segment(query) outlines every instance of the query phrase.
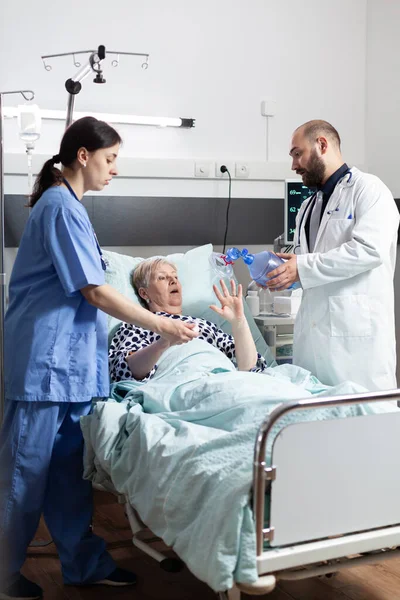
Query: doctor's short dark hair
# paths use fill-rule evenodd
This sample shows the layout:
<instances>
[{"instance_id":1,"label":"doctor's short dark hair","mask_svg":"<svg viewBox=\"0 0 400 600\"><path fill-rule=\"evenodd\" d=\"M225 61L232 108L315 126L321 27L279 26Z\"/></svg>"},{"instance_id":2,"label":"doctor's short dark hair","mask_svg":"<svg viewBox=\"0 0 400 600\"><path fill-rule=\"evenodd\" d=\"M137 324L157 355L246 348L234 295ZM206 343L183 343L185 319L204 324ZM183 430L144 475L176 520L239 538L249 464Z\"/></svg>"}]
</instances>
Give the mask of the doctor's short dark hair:
<instances>
[{"instance_id":1,"label":"doctor's short dark hair","mask_svg":"<svg viewBox=\"0 0 400 600\"><path fill-rule=\"evenodd\" d=\"M322 120L313 120L305 123L297 129L302 129L305 136L311 142L315 141L318 137L323 136L334 142L336 146L340 149L341 144L341 140L338 132L329 122Z\"/></svg>"},{"instance_id":2,"label":"doctor's short dark hair","mask_svg":"<svg viewBox=\"0 0 400 600\"><path fill-rule=\"evenodd\" d=\"M33 207L45 191L52 186L61 184L62 180L62 175L61 170L54 166L59 162L64 166L68 167L72 165L77 157L78 150L83 147L90 152L105 148L109 148L117 144L121 144L122 140L117 131L107 123L92 117L88 116L77 120L70 125L66 130L62 138L59 153L44 163L42 168L36 179L28 206Z\"/></svg>"}]
</instances>

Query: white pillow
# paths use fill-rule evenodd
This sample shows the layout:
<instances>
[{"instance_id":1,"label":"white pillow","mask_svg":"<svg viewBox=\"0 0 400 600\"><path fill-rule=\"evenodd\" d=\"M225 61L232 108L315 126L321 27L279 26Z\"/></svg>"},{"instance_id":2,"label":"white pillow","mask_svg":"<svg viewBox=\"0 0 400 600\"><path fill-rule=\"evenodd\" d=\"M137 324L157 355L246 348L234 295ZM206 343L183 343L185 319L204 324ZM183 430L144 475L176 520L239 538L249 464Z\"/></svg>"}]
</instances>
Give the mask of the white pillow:
<instances>
[{"instance_id":1,"label":"white pillow","mask_svg":"<svg viewBox=\"0 0 400 600\"><path fill-rule=\"evenodd\" d=\"M207 244L182 253L176 253L165 256L166 260L176 265L180 281L182 285L182 313L186 315L203 318L214 322L227 333L231 333L230 324L209 308L211 304L218 304L212 287L214 283L218 285L220 277L214 270L209 259L213 251L213 244ZM102 250L107 266L106 275L106 282L137 304L141 303L131 283L131 274L140 262L145 259L138 257L133 257L106 250ZM244 302L244 310L257 347L258 352L264 356L270 365L274 362L272 355L261 334L251 314L246 302ZM109 343L121 323L118 319L108 316Z\"/></svg>"}]
</instances>

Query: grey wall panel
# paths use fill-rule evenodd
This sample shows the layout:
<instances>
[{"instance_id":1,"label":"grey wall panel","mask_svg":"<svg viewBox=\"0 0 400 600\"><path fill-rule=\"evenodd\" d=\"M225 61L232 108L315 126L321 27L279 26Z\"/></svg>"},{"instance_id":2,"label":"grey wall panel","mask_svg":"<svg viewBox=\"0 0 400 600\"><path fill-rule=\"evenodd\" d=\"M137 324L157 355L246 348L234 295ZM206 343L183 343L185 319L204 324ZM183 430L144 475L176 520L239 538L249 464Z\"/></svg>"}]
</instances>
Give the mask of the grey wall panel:
<instances>
[{"instance_id":1,"label":"grey wall panel","mask_svg":"<svg viewBox=\"0 0 400 600\"><path fill-rule=\"evenodd\" d=\"M82 200L82 203L85 207L88 213L90 219L93 223L94 209L94 200L98 197L94 196L84 196Z\"/></svg>"},{"instance_id":2,"label":"grey wall panel","mask_svg":"<svg viewBox=\"0 0 400 600\"><path fill-rule=\"evenodd\" d=\"M115 245L117 239L119 245L135 246L140 245L196 245L200 243L206 233L214 238L217 216L214 199L199 200L191 198L187 199L147 197L114 197L105 199L99 202L95 198L93 224L96 231L100 244L104 246Z\"/></svg>"},{"instance_id":3,"label":"grey wall panel","mask_svg":"<svg viewBox=\"0 0 400 600\"><path fill-rule=\"evenodd\" d=\"M96 232L101 246L192 246L210 242L221 245L223 241L227 203L227 199L215 198L136 197L100 196L85 196L83 201ZM230 205L227 245L231 240L238 244L272 244L275 237L283 232L283 199L233 198ZM5 195L5 247L17 247L30 211L24 206L28 198L24 195ZM400 210L400 200L396 198L396 204Z\"/></svg>"},{"instance_id":4,"label":"grey wall panel","mask_svg":"<svg viewBox=\"0 0 400 600\"><path fill-rule=\"evenodd\" d=\"M231 202L227 243L231 240L238 244L273 244L274 239L284 232L284 204L283 199L265 199L261 198L249 199L250 198L238 199L234 198ZM220 202L221 208L219 215L218 239L214 243L222 243L225 229L226 207L226 202Z\"/></svg>"},{"instance_id":5,"label":"grey wall panel","mask_svg":"<svg viewBox=\"0 0 400 600\"><path fill-rule=\"evenodd\" d=\"M95 197L93 222L100 244L105 246L120 245L199 245L205 243L222 244L224 235L227 200L211 198L191 198L123 197L103 198ZM228 242L234 239L236 243L271 243L275 237L283 232L283 201L272 199L232 199L229 216Z\"/></svg>"},{"instance_id":6,"label":"grey wall panel","mask_svg":"<svg viewBox=\"0 0 400 600\"><path fill-rule=\"evenodd\" d=\"M28 200L27 195L5 195L4 209L5 231L5 247L15 247L19 245L19 241L29 215L29 209L25 206Z\"/></svg>"},{"instance_id":7,"label":"grey wall panel","mask_svg":"<svg viewBox=\"0 0 400 600\"><path fill-rule=\"evenodd\" d=\"M17 247L19 243L22 234L29 215L29 209L26 205L28 201L28 195L5 195L4 211L5 227L5 247ZM86 208L91 219L93 218L93 200L94 196L84 197L83 203Z\"/></svg>"},{"instance_id":8,"label":"grey wall panel","mask_svg":"<svg viewBox=\"0 0 400 600\"><path fill-rule=\"evenodd\" d=\"M200 245L204 243L222 244L225 230L227 199L215 198L128 197L94 196L85 196L83 202L88 211L100 244L104 246L161 246L165 245L184 246ZM231 239L237 244L270 244L283 230L283 199L272 199L235 198L231 200L227 245ZM24 207L27 196L5 195L5 243L8 248L18 246L28 215L28 209Z\"/></svg>"}]
</instances>

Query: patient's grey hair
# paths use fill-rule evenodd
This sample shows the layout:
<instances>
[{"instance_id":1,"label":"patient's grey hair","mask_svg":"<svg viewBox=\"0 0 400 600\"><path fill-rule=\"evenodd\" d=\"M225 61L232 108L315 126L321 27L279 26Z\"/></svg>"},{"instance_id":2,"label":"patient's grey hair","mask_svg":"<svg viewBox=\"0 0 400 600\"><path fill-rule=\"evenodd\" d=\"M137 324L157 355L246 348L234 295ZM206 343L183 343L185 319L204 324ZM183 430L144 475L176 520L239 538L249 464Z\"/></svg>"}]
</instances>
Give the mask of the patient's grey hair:
<instances>
[{"instance_id":1,"label":"patient's grey hair","mask_svg":"<svg viewBox=\"0 0 400 600\"><path fill-rule=\"evenodd\" d=\"M176 266L171 262L163 258L150 258L141 262L134 270L131 275L131 282L136 292L139 294L139 289L143 288L147 289L149 286L151 278L154 273L160 266L164 265L168 265L172 267L177 270Z\"/></svg>"}]
</instances>

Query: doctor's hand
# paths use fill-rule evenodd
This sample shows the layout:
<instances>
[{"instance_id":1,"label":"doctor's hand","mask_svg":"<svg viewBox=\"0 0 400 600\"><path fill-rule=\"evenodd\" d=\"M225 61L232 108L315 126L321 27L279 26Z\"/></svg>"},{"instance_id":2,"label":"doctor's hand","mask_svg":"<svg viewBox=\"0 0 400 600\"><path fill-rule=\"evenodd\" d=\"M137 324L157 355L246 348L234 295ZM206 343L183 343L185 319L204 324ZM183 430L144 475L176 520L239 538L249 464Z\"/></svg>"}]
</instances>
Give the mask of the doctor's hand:
<instances>
[{"instance_id":1,"label":"doctor's hand","mask_svg":"<svg viewBox=\"0 0 400 600\"><path fill-rule=\"evenodd\" d=\"M159 329L158 331L159 335L171 345L179 345L188 342L197 337L198 337L199 333L198 327L196 323L184 322L177 319L173 319L162 317L160 317Z\"/></svg>"},{"instance_id":2,"label":"doctor's hand","mask_svg":"<svg viewBox=\"0 0 400 600\"><path fill-rule=\"evenodd\" d=\"M297 256L294 254L277 253L277 256L286 260L286 262L275 269L268 274L269 280L265 283L269 290L274 291L284 290L290 287L295 282L299 281L299 276L297 266Z\"/></svg>"}]
</instances>

